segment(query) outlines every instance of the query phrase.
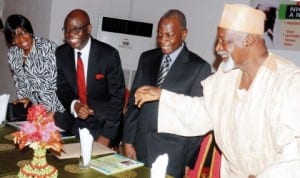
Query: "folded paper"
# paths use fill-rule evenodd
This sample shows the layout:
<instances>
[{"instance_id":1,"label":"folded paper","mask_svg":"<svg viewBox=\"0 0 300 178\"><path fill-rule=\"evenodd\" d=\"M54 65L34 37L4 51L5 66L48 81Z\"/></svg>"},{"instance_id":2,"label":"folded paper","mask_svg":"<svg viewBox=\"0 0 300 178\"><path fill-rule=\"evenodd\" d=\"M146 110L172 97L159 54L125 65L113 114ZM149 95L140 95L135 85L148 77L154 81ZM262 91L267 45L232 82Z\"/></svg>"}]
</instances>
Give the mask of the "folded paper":
<instances>
[{"instance_id":1,"label":"folded paper","mask_svg":"<svg viewBox=\"0 0 300 178\"><path fill-rule=\"evenodd\" d=\"M92 152L93 140L94 142L93 138L88 129L84 128L83 129L79 129L80 143L81 152L82 164L83 167L87 167L88 166L91 159Z\"/></svg>"},{"instance_id":2,"label":"folded paper","mask_svg":"<svg viewBox=\"0 0 300 178\"><path fill-rule=\"evenodd\" d=\"M0 124L3 124L5 122L7 110L7 107L10 95L8 94L2 94L0 97Z\"/></svg>"},{"instance_id":3,"label":"folded paper","mask_svg":"<svg viewBox=\"0 0 300 178\"><path fill-rule=\"evenodd\" d=\"M168 165L169 159L168 154L164 153L166 154L161 155L160 154L152 164L151 171L151 178L165 178L166 176L166 170Z\"/></svg>"}]
</instances>

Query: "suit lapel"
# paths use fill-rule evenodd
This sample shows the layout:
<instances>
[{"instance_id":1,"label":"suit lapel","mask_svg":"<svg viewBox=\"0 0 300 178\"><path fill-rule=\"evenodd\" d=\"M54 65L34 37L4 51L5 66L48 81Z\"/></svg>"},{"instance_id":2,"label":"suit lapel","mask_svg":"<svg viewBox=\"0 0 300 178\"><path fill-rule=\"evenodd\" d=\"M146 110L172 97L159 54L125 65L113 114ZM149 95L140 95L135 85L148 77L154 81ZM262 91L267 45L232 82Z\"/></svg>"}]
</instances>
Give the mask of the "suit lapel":
<instances>
[{"instance_id":1,"label":"suit lapel","mask_svg":"<svg viewBox=\"0 0 300 178\"><path fill-rule=\"evenodd\" d=\"M94 40L95 39L91 38L91 45L89 55L87 70L86 82L87 92L88 95L89 91L89 86L93 83L94 77L93 79L92 75L97 72L94 72L95 68L96 67L100 67L94 64L96 64L95 60L101 59L98 56L98 58L94 55L96 55L95 49L96 51L95 46ZM97 52L100 53L101 55L101 52Z\"/></svg>"},{"instance_id":2,"label":"suit lapel","mask_svg":"<svg viewBox=\"0 0 300 178\"><path fill-rule=\"evenodd\" d=\"M76 76L77 78L76 67L75 62L74 49L72 49L72 48L68 46L68 50L66 55L67 57L67 58L63 60L66 60L66 65L64 67L67 69L64 71L67 71L67 75L70 75L66 78L70 78L70 82L71 88L74 88L75 89L75 93L77 93L78 92L77 87L77 80Z\"/></svg>"},{"instance_id":3,"label":"suit lapel","mask_svg":"<svg viewBox=\"0 0 300 178\"><path fill-rule=\"evenodd\" d=\"M171 68L168 73L162 85L162 87L166 88L170 87L175 84L175 86L177 82L176 82L184 72L189 72L184 70L186 65L189 61L189 52L187 49L185 45L184 47L177 57Z\"/></svg>"},{"instance_id":4,"label":"suit lapel","mask_svg":"<svg viewBox=\"0 0 300 178\"><path fill-rule=\"evenodd\" d=\"M151 78L154 86L155 84L156 86L159 71L160 69L161 61L162 63L163 53L162 55L160 48L158 54L157 52L155 56L153 56L153 62L150 64L154 66L151 66L152 72Z\"/></svg>"}]
</instances>

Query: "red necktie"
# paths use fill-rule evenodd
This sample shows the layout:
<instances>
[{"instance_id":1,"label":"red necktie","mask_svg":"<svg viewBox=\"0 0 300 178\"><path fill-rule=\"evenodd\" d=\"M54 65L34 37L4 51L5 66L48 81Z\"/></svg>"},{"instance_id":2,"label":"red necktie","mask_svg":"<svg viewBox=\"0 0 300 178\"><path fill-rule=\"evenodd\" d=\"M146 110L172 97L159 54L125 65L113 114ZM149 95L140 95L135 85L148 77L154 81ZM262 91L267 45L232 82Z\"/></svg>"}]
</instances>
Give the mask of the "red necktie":
<instances>
[{"instance_id":1,"label":"red necktie","mask_svg":"<svg viewBox=\"0 0 300 178\"><path fill-rule=\"evenodd\" d=\"M84 67L83 62L81 58L81 53L79 52L77 52L77 82L79 97L80 102L85 103L83 104L87 104L86 85L85 82Z\"/></svg>"}]
</instances>

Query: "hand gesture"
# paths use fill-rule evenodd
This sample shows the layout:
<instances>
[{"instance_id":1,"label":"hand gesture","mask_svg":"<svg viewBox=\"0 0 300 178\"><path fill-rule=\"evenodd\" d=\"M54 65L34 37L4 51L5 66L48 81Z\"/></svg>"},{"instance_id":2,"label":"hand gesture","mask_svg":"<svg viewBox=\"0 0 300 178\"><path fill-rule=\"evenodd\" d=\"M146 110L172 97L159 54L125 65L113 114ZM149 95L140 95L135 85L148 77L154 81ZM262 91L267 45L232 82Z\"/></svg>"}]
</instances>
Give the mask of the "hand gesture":
<instances>
[{"instance_id":1,"label":"hand gesture","mask_svg":"<svg viewBox=\"0 0 300 178\"><path fill-rule=\"evenodd\" d=\"M139 109L140 108L141 108L144 103L148 102L155 101L159 100L161 93L161 88L160 88L153 86L143 86L139 88L138 88L135 93L135 105L137 105Z\"/></svg>"},{"instance_id":2,"label":"hand gesture","mask_svg":"<svg viewBox=\"0 0 300 178\"><path fill-rule=\"evenodd\" d=\"M80 102L76 102L74 107L76 114L77 112L78 117L84 120L88 118L89 116L94 114L94 111L87 105Z\"/></svg>"},{"instance_id":3,"label":"hand gesture","mask_svg":"<svg viewBox=\"0 0 300 178\"><path fill-rule=\"evenodd\" d=\"M17 100L13 101L13 104L22 103L23 103L25 109L27 107L30 102L30 99L28 98L23 98L21 99L15 99Z\"/></svg>"}]
</instances>

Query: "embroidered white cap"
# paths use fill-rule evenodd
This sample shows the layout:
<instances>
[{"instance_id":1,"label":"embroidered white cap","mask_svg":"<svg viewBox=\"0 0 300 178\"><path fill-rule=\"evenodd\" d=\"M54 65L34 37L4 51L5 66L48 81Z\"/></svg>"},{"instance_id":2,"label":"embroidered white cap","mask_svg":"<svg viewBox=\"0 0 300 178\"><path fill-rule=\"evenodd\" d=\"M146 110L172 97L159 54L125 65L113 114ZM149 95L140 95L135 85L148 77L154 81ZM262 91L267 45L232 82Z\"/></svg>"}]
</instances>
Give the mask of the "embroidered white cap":
<instances>
[{"instance_id":1,"label":"embroidered white cap","mask_svg":"<svg viewBox=\"0 0 300 178\"><path fill-rule=\"evenodd\" d=\"M264 27L265 15L262 11L258 10L246 5L240 4L225 4L223 12L219 26L220 27L227 29L249 33L262 35L264 32Z\"/></svg>"}]
</instances>

